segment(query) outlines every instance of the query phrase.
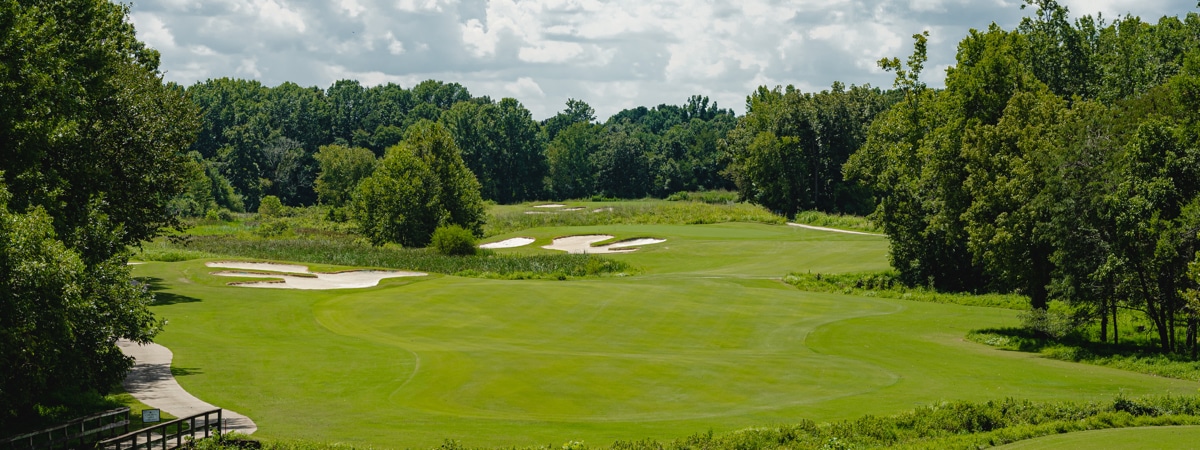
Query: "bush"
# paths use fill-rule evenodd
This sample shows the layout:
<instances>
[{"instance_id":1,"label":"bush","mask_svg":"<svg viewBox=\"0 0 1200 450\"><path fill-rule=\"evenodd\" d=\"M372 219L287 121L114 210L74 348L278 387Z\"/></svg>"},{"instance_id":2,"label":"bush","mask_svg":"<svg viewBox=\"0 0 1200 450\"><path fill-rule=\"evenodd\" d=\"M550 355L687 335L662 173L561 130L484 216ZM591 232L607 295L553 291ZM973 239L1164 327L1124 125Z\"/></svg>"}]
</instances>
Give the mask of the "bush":
<instances>
[{"instance_id":1,"label":"bush","mask_svg":"<svg viewBox=\"0 0 1200 450\"><path fill-rule=\"evenodd\" d=\"M431 239L431 246L440 254L452 256L459 256L474 255L476 252L476 241L474 235L468 230L457 225L439 226L433 233Z\"/></svg>"},{"instance_id":2,"label":"bush","mask_svg":"<svg viewBox=\"0 0 1200 450\"><path fill-rule=\"evenodd\" d=\"M285 215L286 210L284 206L281 202L278 197L271 195L267 195L261 199L258 209L258 213L263 216L270 217L280 217Z\"/></svg>"}]
</instances>

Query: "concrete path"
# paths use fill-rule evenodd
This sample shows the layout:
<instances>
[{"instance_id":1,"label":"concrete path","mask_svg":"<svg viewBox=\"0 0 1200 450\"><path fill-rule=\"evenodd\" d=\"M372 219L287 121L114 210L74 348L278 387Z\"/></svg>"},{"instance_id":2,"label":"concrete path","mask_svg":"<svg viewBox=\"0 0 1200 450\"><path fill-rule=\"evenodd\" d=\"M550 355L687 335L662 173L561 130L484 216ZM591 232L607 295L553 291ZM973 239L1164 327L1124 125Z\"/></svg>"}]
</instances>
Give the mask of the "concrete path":
<instances>
[{"instance_id":1,"label":"concrete path","mask_svg":"<svg viewBox=\"0 0 1200 450\"><path fill-rule=\"evenodd\" d=\"M124 354L134 357L136 361L123 383L124 388L134 397L145 404L181 418L218 408L191 395L180 386L171 373L170 368L173 355L170 350L159 344L140 345L127 340L120 340L117 345ZM234 431L246 434L254 433L257 429L256 423L245 416L224 408L221 416L225 421L225 432Z\"/></svg>"},{"instance_id":2,"label":"concrete path","mask_svg":"<svg viewBox=\"0 0 1200 450\"><path fill-rule=\"evenodd\" d=\"M837 229L788 222L787 225L802 228L813 230L843 233L849 234L873 236L886 237L885 234L872 233Z\"/></svg>"}]
</instances>

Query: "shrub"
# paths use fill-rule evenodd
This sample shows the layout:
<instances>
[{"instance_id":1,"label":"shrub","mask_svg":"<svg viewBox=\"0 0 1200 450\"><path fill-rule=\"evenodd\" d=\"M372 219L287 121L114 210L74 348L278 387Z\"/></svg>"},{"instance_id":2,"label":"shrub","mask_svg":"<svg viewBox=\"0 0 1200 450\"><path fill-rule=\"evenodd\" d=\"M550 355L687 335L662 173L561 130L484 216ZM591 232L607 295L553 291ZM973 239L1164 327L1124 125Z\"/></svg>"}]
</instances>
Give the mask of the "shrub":
<instances>
[{"instance_id":1,"label":"shrub","mask_svg":"<svg viewBox=\"0 0 1200 450\"><path fill-rule=\"evenodd\" d=\"M433 232L431 239L431 246L439 253L444 255L459 256L474 255L476 252L476 243L474 235L468 230L457 225L448 225L439 227Z\"/></svg>"},{"instance_id":2,"label":"shrub","mask_svg":"<svg viewBox=\"0 0 1200 450\"><path fill-rule=\"evenodd\" d=\"M258 209L258 213L263 216L270 217L280 217L285 215L286 209L277 196L267 195L261 199Z\"/></svg>"}]
</instances>

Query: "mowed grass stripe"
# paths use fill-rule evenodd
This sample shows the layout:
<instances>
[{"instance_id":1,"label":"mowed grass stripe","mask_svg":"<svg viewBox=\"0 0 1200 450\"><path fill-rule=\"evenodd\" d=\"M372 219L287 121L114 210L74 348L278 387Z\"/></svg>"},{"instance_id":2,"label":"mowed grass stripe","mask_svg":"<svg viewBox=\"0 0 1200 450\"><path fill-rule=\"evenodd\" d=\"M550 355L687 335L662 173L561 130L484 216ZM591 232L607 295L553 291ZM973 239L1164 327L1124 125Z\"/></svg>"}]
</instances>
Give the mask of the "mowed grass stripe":
<instances>
[{"instance_id":1,"label":"mowed grass stripe","mask_svg":"<svg viewBox=\"0 0 1200 450\"><path fill-rule=\"evenodd\" d=\"M175 351L180 384L203 399L253 416L266 438L300 438L395 448L432 447L453 438L468 446L553 445L575 439L602 446L618 439L670 439L712 429L717 432L809 419L831 420L904 411L916 405L954 399L1030 398L1035 400L1098 399L1124 394L1193 393L1200 385L1001 351L962 340L969 329L1016 325L1015 311L800 292L771 278L793 271L863 271L885 266L886 242L877 238L750 224L525 230L519 234L546 239L559 235L603 232L622 237L662 237L668 242L616 256L645 269L632 277L557 281L502 281L441 276L385 281L377 288L340 291L291 291L229 287L199 261L137 265L136 274L154 278L167 300L154 311L171 322L158 340Z\"/></svg>"},{"instance_id":2,"label":"mowed grass stripe","mask_svg":"<svg viewBox=\"0 0 1200 450\"><path fill-rule=\"evenodd\" d=\"M859 309L846 308L829 299L798 303L792 291L777 289L747 289L742 285L705 280L654 286L611 280L567 283L545 282L493 282L447 278L404 289L403 294L389 291L332 300L318 305L317 319L334 324L334 331L412 350L424 361L411 390L409 404L427 410L474 417L583 421L663 420L729 414L742 410L767 410L855 393L894 381L894 375L846 358L816 354L802 345L806 333L820 324L853 316L884 313L892 308L864 301ZM528 393L540 390L570 408L555 408L556 402L527 402ZM483 285L491 285L490 293L520 290L520 297L480 294ZM705 385L713 381L724 383L719 390ZM805 371L804 367L824 367L820 373ZM472 399L484 399L492 406L481 406ZM392 301L398 296L422 300Z\"/></svg>"}]
</instances>

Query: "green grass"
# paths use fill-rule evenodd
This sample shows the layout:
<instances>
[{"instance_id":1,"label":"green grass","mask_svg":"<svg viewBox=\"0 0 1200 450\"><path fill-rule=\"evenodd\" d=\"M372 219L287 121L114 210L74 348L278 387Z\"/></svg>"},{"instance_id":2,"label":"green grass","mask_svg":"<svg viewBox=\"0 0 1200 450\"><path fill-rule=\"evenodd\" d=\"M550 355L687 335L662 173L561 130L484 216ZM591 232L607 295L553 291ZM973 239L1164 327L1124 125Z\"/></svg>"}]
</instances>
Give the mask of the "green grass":
<instances>
[{"instance_id":1,"label":"green grass","mask_svg":"<svg viewBox=\"0 0 1200 450\"><path fill-rule=\"evenodd\" d=\"M568 280L497 280L443 276L385 280L376 288L336 291L294 291L230 287L199 260L149 263L133 268L164 295L153 311L170 322L157 340L173 350L181 384L203 400L252 416L266 439L304 439L391 448L434 447L451 438L467 447L560 445L577 440L604 447L615 441L670 440L711 430L719 434L745 428L896 414L949 400L980 401L1011 397L1041 401L1105 401L1114 396L1196 392L1198 384L999 350L963 339L971 329L1016 326L1018 311L802 291L779 281L787 272L842 273L886 270L887 241L879 237L850 235L752 223L723 223L708 225L624 225L532 228L494 237L530 236L538 240L532 246L496 251L497 255L552 254L538 247L560 235L604 233L620 238L657 237L668 241L609 258L640 269L633 276Z\"/></svg>"},{"instance_id":2,"label":"green grass","mask_svg":"<svg viewBox=\"0 0 1200 450\"><path fill-rule=\"evenodd\" d=\"M860 231L874 233L883 233L883 229L879 226L865 217L859 216L835 214L830 214L817 211L803 211L796 214L792 221L798 223L809 225L838 229Z\"/></svg>"},{"instance_id":3,"label":"green grass","mask_svg":"<svg viewBox=\"0 0 1200 450\"><path fill-rule=\"evenodd\" d=\"M1048 436L997 447L1005 450L1038 449L1050 450L1055 449L1097 449L1101 448L1133 450L1146 450L1194 448L1200 440L1200 426L1161 426L1096 430Z\"/></svg>"},{"instance_id":4,"label":"green grass","mask_svg":"<svg viewBox=\"0 0 1200 450\"><path fill-rule=\"evenodd\" d=\"M487 278L514 279L583 277L627 272L631 269L625 263L591 255L556 253L547 253L535 255L497 254L486 251L479 255L467 256L448 256L426 249L410 249L394 247L375 247L339 237L314 238L242 239L213 236L195 236L189 242L186 248L198 254L211 255L226 255L247 258L422 271Z\"/></svg>"},{"instance_id":5,"label":"green grass","mask_svg":"<svg viewBox=\"0 0 1200 450\"><path fill-rule=\"evenodd\" d=\"M898 274L893 270L882 272L840 273L822 273L818 272L792 273L785 277L784 281L804 291L817 292L829 292L872 297L879 297L937 303L1004 308L1018 310L1029 310L1029 297L1013 294L981 294L947 293L921 287L908 287L900 283Z\"/></svg>"},{"instance_id":6,"label":"green grass","mask_svg":"<svg viewBox=\"0 0 1200 450\"><path fill-rule=\"evenodd\" d=\"M513 205L493 206L490 210L490 216L484 230L484 236L495 236L532 228L605 225L686 224L712 224L730 222L739 222L773 224L782 224L785 220L762 207L746 203L713 204L696 201L641 200L610 202L571 201L563 202L564 208L537 208L542 202Z\"/></svg>"},{"instance_id":7,"label":"green grass","mask_svg":"<svg viewBox=\"0 0 1200 450\"><path fill-rule=\"evenodd\" d=\"M974 330L966 336L968 340L1007 350L1034 353L1048 358L1103 366L1153 375L1200 382L1200 361L1192 360L1184 355L1161 353L1149 330L1139 333L1126 333L1123 344L1102 343L1080 334L1073 334L1056 339L1038 335L1028 329L1015 327Z\"/></svg>"}]
</instances>

